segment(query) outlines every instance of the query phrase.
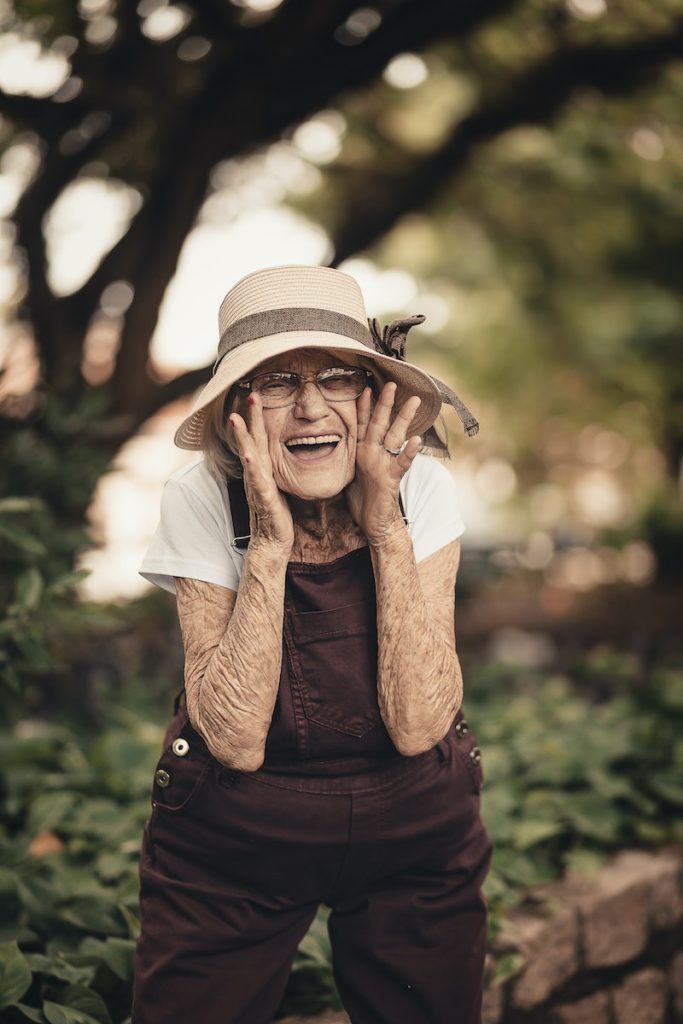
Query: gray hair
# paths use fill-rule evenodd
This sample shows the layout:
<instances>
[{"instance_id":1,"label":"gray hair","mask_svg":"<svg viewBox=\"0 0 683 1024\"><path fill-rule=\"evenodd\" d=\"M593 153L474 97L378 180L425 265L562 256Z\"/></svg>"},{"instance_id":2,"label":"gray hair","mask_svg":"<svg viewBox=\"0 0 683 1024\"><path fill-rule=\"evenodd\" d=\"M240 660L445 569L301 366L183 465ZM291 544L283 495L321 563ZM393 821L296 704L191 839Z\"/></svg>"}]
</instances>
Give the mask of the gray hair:
<instances>
[{"instance_id":1,"label":"gray hair","mask_svg":"<svg viewBox=\"0 0 683 1024\"><path fill-rule=\"evenodd\" d=\"M211 475L221 484L230 479L236 479L242 477L242 466L239 458L231 449L227 439L226 424L228 414L235 402L235 388L215 398L207 407L202 426L200 447L204 455L204 460Z\"/></svg>"}]
</instances>

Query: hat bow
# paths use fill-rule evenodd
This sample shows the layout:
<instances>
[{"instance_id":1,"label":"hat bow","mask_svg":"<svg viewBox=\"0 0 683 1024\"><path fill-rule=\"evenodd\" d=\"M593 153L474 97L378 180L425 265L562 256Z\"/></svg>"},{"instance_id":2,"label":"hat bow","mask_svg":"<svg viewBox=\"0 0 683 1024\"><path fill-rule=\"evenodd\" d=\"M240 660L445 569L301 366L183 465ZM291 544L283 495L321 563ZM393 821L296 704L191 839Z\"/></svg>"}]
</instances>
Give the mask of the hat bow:
<instances>
[{"instance_id":1,"label":"hat bow","mask_svg":"<svg viewBox=\"0 0 683 1024\"><path fill-rule=\"evenodd\" d=\"M376 351L401 361L406 361L406 346L408 333L411 328L424 322L426 317L421 314L395 320L381 328L377 318L368 319L369 328ZM429 374L440 393L442 402L451 405L455 410L461 421L468 436L475 436L479 430L479 424L477 420L453 390L438 378ZM423 442L425 446L443 450L445 446L432 427L423 434Z\"/></svg>"}]
</instances>

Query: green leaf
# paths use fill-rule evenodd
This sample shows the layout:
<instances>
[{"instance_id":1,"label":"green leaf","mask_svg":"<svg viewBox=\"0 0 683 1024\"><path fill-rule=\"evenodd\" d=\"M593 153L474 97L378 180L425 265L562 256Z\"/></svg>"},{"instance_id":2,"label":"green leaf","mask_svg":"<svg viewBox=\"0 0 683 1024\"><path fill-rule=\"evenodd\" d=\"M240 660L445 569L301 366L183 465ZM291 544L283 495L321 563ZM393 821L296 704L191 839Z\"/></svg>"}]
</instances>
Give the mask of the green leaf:
<instances>
[{"instance_id":1,"label":"green leaf","mask_svg":"<svg viewBox=\"0 0 683 1024\"><path fill-rule=\"evenodd\" d=\"M35 635L35 631L29 632L17 632L14 637L15 643L26 663L32 669L45 670L54 668L54 662L42 639Z\"/></svg>"},{"instance_id":2,"label":"green leaf","mask_svg":"<svg viewBox=\"0 0 683 1024\"><path fill-rule=\"evenodd\" d=\"M95 977L96 967L92 963L82 964L72 964L69 960L68 954L58 954L52 961L49 973L60 980L65 981L71 984L90 985Z\"/></svg>"},{"instance_id":3,"label":"green leaf","mask_svg":"<svg viewBox=\"0 0 683 1024\"><path fill-rule=\"evenodd\" d=\"M49 1001L45 1001L43 1005L43 1012L47 1021L51 1024L101 1024L98 1018L92 1016L80 1010L65 1006Z\"/></svg>"},{"instance_id":4,"label":"green leaf","mask_svg":"<svg viewBox=\"0 0 683 1024\"><path fill-rule=\"evenodd\" d=\"M135 941L130 939L108 938L104 941L90 937L86 937L78 948L81 955L105 963L115 976L126 982L132 981L133 972L133 956L135 948Z\"/></svg>"},{"instance_id":5,"label":"green leaf","mask_svg":"<svg viewBox=\"0 0 683 1024\"><path fill-rule=\"evenodd\" d=\"M567 870L577 874L582 875L590 879L595 878L607 859L607 854L603 851L592 849L583 848L567 851L564 858Z\"/></svg>"},{"instance_id":6,"label":"green leaf","mask_svg":"<svg viewBox=\"0 0 683 1024\"><path fill-rule=\"evenodd\" d=\"M61 1004L86 1015L102 1024L112 1024L111 1017L101 996L93 990L81 985L70 985L60 993Z\"/></svg>"},{"instance_id":7,"label":"green leaf","mask_svg":"<svg viewBox=\"0 0 683 1024\"><path fill-rule=\"evenodd\" d=\"M525 963L524 957L517 953L510 953L501 957L495 964L493 979L494 986L503 984L509 979L518 973Z\"/></svg>"},{"instance_id":8,"label":"green leaf","mask_svg":"<svg viewBox=\"0 0 683 1024\"><path fill-rule=\"evenodd\" d=\"M4 922L11 921L15 921L19 915L21 908L21 901L18 892L18 877L16 873L8 868L0 867L0 920Z\"/></svg>"},{"instance_id":9,"label":"green leaf","mask_svg":"<svg viewBox=\"0 0 683 1024\"><path fill-rule=\"evenodd\" d=\"M131 982L133 978L133 958L136 945L134 940L110 937L105 941L104 961L113 973L124 982Z\"/></svg>"},{"instance_id":10,"label":"green leaf","mask_svg":"<svg viewBox=\"0 0 683 1024\"><path fill-rule=\"evenodd\" d=\"M14 605L19 612L31 611L38 607L42 596L44 584L43 578L38 569L33 566L25 570L18 578L15 588Z\"/></svg>"},{"instance_id":11,"label":"green leaf","mask_svg":"<svg viewBox=\"0 0 683 1024\"><path fill-rule=\"evenodd\" d=\"M671 773L660 773L649 777L648 782L650 788L659 796L670 802L679 806L683 806L683 781L678 773L669 772Z\"/></svg>"},{"instance_id":12,"label":"green leaf","mask_svg":"<svg viewBox=\"0 0 683 1024\"><path fill-rule=\"evenodd\" d=\"M24 1004L18 1003L14 1005L14 1008L23 1014L26 1018L39 1024L45 1024L46 1019L41 1010L36 1008L31 1007Z\"/></svg>"},{"instance_id":13,"label":"green leaf","mask_svg":"<svg viewBox=\"0 0 683 1024\"><path fill-rule=\"evenodd\" d=\"M563 832L565 827L559 822L526 819L519 822L514 829L513 838L514 845L519 849L525 849Z\"/></svg>"},{"instance_id":14,"label":"green leaf","mask_svg":"<svg viewBox=\"0 0 683 1024\"><path fill-rule=\"evenodd\" d=\"M14 940L0 944L0 1010L16 1003L26 992L31 984L32 974L27 962Z\"/></svg>"},{"instance_id":15,"label":"green leaf","mask_svg":"<svg viewBox=\"0 0 683 1024\"><path fill-rule=\"evenodd\" d=\"M41 793L31 804L27 822L27 830L32 834L46 830L52 830L56 827L61 826L79 800L77 793L65 791L57 791L50 793Z\"/></svg>"},{"instance_id":16,"label":"green leaf","mask_svg":"<svg viewBox=\"0 0 683 1024\"><path fill-rule=\"evenodd\" d=\"M42 500L37 498L9 497L0 500L0 514L17 513L21 513L44 510L46 506Z\"/></svg>"},{"instance_id":17,"label":"green leaf","mask_svg":"<svg viewBox=\"0 0 683 1024\"><path fill-rule=\"evenodd\" d=\"M8 541L16 548L28 554L40 557L45 557L48 553L46 546L30 533L0 520L0 537L4 537Z\"/></svg>"},{"instance_id":18,"label":"green leaf","mask_svg":"<svg viewBox=\"0 0 683 1024\"><path fill-rule=\"evenodd\" d=\"M124 919L128 928L129 937L136 942L139 937L141 928L139 917L129 908L123 903L119 902L117 905L119 912Z\"/></svg>"},{"instance_id":19,"label":"green leaf","mask_svg":"<svg viewBox=\"0 0 683 1024\"><path fill-rule=\"evenodd\" d=\"M46 593L50 596L61 596L70 592L81 582L89 576L91 572L90 570L77 570L60 575L47 586Z\"/></svg>"},{"instance_id":20,"label":"green leaf","mask_svg":"<svg viewBox=\"0 0 683 1024\"><path fill-rule=\"evenodd\" d=\"M125 932L125 928L116 905L113 901L103 895L97 896L93 894L75 899L60 912L61 919L80 928L87 933L98 933L106 935L120 935Z\"/></svg>"}]
</instances>

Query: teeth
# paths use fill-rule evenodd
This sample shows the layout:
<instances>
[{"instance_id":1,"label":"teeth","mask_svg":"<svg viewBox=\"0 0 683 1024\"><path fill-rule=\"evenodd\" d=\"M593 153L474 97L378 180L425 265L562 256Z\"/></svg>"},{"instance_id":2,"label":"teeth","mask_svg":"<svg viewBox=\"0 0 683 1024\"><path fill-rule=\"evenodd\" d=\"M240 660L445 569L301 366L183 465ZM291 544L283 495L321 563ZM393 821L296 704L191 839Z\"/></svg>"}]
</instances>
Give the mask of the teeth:
<instances>
[{"instance_id":1,"label":"teeth","mask_svg":"<svg viewBox=\"0 0 683 1024\"><path fill-rule=\"evenodd\" d=\"M336 443L341 440L340 435L323 435L312 437L306 437L294 438L286 442L286 446L289 447L304 445L314 445L326 443Z\"/></svg>"}]
</instances>

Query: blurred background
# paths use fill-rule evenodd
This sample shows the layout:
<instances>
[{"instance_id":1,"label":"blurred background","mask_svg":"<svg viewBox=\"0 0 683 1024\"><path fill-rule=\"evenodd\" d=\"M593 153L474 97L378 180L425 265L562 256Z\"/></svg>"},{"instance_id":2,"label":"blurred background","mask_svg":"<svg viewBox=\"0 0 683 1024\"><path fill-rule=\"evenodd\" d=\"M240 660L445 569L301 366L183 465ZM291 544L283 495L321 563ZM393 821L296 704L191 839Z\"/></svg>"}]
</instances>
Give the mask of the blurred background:
<instances>
[{"instance_id":1,"label":"blurred background","mask_svg":"<svg viewBox=\"0 0 683 1024\"><path fill-rule=\"evenodd\" d=\"M676 0L383 0L364 7L348 0L0 0L0 484L0 675L2 786L0 966L0 1005L8 1020L124 1022L130 993L130 957L137 926L136 861L159 744L182 678L182 652L172 598L145 585L136 570L156 523L162 482L196 455L173 448L172 436L216 357L218 304L229 287L248 271L279 263L330 264L357 277L371 316L427 315L409 337L408 357L453 384L482 423L478 437L467 439L450 411L444 420L465 523L456 619L468 714L484 751L483 813L497 849L488 885L493 941L503 916L534 886L573 871L591 875L615 849L683 843L681 596L683 591L683 391L681 261L683 220L683 22ZM337 1004L322 911L298 956L281 1012Z\"/></svg>"}]
</instances>

